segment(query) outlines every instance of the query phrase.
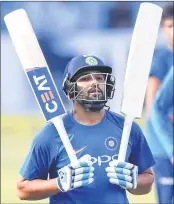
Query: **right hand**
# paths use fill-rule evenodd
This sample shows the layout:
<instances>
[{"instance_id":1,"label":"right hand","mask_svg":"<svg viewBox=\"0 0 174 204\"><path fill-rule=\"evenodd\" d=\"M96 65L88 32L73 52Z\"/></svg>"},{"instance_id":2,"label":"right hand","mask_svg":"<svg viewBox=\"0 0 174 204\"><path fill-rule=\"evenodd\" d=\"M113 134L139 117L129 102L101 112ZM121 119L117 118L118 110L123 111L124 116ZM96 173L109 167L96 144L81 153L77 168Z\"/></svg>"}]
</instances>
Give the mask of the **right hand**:
<instances>
[{"instance_id":1,"label":"right hand","mask_svg":"<svg viewBox=\"0 0 174 204\"><path fill-rule=\"evenodd\" d=\"M110 183L118 185L122 188L125 189L135 189L137 188L138 180L138 168L136 165L126 162L121 162L117 160L116 160L109 162L109 166L106 169L107 175L109 178Z\"/></svg>"},{"instance_id":2,"label":"right hand","mask_svg":"<svg viewBox=\"0 0 174 204\"><path fill-rule=\"evenodd\" d=\"M58 174L57 183L59 188L62 192L66 192L75 188L82 187L80 186L85 186L93 182L94 181L93 177L94 175L93 170L94 172L94 168L92 165L91 156L89 155L85 155L79 159L79 164L75 166L70 164L66 166L65 166L59 170L58 169Z\"/></svg>"}]
</instances>

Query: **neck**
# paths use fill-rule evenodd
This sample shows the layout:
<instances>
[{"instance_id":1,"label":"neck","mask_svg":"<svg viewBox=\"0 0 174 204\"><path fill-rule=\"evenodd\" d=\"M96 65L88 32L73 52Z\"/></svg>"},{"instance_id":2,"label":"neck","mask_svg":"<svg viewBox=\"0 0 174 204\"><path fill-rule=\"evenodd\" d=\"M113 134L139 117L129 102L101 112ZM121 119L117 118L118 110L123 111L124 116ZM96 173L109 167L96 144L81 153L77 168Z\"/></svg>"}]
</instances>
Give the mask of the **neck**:
<instances>
[{"instance_id":1,"label":"neck","mask_svg":"<svg viewBox=\"0 0 174 204\"><path fill-rule=\"evenodd\" d=\"M74 108L73 115L75 120L80 123L84 125L94 125L98 123L103 119L104 115L104 109L103 109L98 112L90 112L85 110L80 104L76 103L74 104Z\"/></svg>"}]
</instances>

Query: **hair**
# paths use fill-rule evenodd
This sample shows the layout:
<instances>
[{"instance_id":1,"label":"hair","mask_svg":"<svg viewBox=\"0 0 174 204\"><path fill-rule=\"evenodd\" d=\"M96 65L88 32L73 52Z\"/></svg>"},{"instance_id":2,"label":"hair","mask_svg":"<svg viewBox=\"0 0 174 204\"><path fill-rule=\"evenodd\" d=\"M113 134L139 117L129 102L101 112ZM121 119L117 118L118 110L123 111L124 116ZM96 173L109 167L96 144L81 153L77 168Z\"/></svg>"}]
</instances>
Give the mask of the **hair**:
<instances>
[{"instance_id":1,"label":"hair","mask_svg":"<svg viewBox=\"0 0 174 204\"><path fill-rule=\"evenodd\" d=\"M164 5L162 17L162 21L166 21L164 20L172 18L174 17L174 10L173 12L174 7L173 3L174 2L170 3L165 6Z\"/></svg>"}]
</instances>

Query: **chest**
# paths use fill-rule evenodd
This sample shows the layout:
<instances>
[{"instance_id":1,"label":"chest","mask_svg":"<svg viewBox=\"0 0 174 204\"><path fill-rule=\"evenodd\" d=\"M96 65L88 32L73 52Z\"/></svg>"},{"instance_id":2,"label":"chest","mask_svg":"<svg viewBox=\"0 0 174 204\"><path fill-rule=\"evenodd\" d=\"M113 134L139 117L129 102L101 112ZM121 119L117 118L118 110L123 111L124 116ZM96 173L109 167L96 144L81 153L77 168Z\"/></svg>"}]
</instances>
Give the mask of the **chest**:
<instances>
[{"instance_id":1,"label":"chest","mask_svg":"<svg viewBox=\"0 0 174 204\"><path fill-rule=\"evenodd\" d=\"M95 168L99 170L103 169L107 166L110 161L118 158L118 155L121 142L122 133L122 129L118 127L115 127L111 125L107 125L109 126L101 128L79 129L73 129L68 132L68 135L69 133L71 139L71 143L76 154L77 158L79 158L86 154L88 154L92 157L92 161ZM67 156L65 148L62 145L62 149L59 153L59 159L57 167L60 168L66 165L70 162L68 157ZM129 141L127 152L126 160L128 160L131 152L132 143Z\"/></svg>"}]
</instances>

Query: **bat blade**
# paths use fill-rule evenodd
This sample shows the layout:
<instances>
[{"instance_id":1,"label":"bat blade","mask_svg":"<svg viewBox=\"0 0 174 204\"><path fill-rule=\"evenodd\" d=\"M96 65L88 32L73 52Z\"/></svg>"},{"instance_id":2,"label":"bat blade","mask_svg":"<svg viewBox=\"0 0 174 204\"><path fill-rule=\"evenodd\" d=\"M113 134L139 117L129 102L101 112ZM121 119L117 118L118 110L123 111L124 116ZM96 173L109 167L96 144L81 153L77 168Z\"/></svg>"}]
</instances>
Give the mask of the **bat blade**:
<instances>
[{"instance_id":1,"label":"bat blade","mask_svg":"<svg viewBox=\"0 0 174 204\"><path fill-rule=\"evenodd\" d=\"M27 14L24 9L20 9L6 15L4 19L10 35L18 56L24 69L32 89L35 96L44 116L46 121L52 121L54 124L59 134L64 145L71 162L72 163L77 163L77 159L75 153L69 140L68 136L64 127L62 119L59 115L66 113L66 110L61 99L53 79L46 61L39 44Z\"/></svg>"},{"instance_id":2,"label":"bat blade","mask_svg":"<svg viewBox=\"0 0 174 204\"><path fill-rule=\"evenodd\" d=\"M134 118L140 118L142 113L143 105L146 91L147 83L151 65L153 55L157 37L161 19L162 13L162 8L154 4L148 3L141 3L136 22L134 29L131 43L128 58L125 77L122 105L121 106L121 112L126 116L125 119L122 136L118 159L120 161L125 161L128 142L132 124Z\"/></svg>"},{"instance_id":3,"label":"bat blade","mask_svg":"<svg viewBox=\"0 0 174 204\"><path fill-rule=\"evenodd\" d=\"M123 95L123 99L121 107L121 112L126 115L130 115L136 118L140 118L141 117L144 100L147 85L148 77L150 69L156 41L160 23L162 12L162 8L156 5L149 3L142 3L139 10L136 22L134 29L128 58L124 86Z\"/></svg>"},{"instance_id":4,"label":"bat blade","mask_svg":"<svg viewBox=\"0 0 174 204\"><path fill-rule=\"evenodd\" d=\"M54 117L61 114L65 113L65 108L57 90L53 80L46 61L39 44L28 17L24 9L20 9L6 15L4 19L11 37L13 43L22 65L28 78L32 88L46 121L48 121Z\"/></svg>"},{"instance_id":5,"label":"bat blade","mask_svg":"<svg viewBox=\"0 0 174 204\"><path fill-rule=\"evenodd\" d=\"M19 9L7 14L4 18L4 19L13 43L22 65L25 70L36 67L48 67L47 63L41 49L29 19L27 14L24 9Z\"/></svg>"}]
</instances>

